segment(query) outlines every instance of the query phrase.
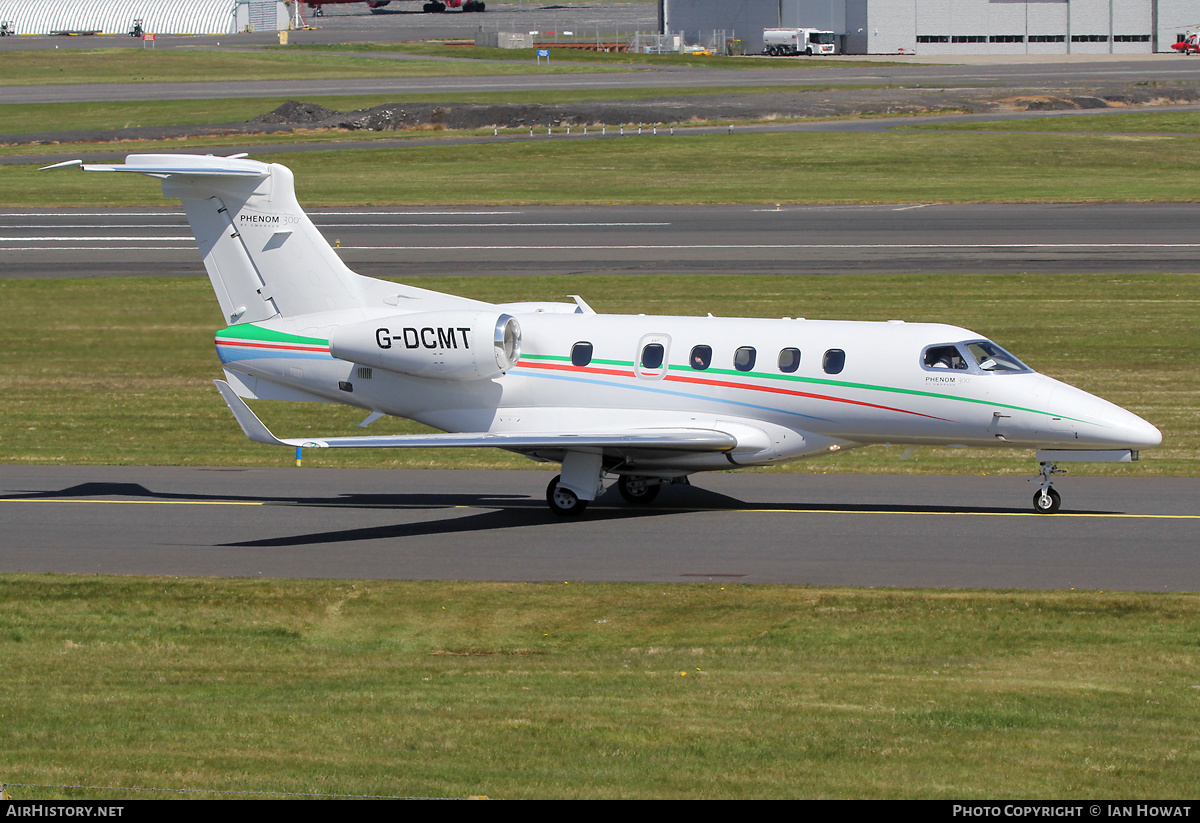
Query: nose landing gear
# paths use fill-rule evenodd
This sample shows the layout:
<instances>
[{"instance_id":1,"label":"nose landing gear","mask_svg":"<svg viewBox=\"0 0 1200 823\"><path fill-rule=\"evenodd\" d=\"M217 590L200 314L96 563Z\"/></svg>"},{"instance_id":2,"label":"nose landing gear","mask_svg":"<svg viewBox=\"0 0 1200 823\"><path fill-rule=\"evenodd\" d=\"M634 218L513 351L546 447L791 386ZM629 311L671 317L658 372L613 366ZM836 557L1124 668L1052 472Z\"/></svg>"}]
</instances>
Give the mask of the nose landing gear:
<instances>
[{"instance_id":1,"label":"nose landing gear","mask_svg":"<svg viewBox=\"0 0 1200 823\"><path fill-rule=\"evenodd\" d=\"M1052 514L1059 511L1061 504L1061 496L1052 486L1051 476L1066 474L1065 470L1059 469L1055 463L1041 462L1039 476L1041 480L1039 491L1033 496L1033 505L1034 511L1040 514ZM1037 482L1038 478L1031 478L1031 482Z\"/></svg>"},{"instance_id":2,"label":"nose landing gear","mask_svg":"<svg viewBox=\"0 0 1200 823\"><path fill-rule=\"evenodd\" d=\"M1040 490L1036 492L1033 498L1033 507L1036 512L1042 514L1052 514L1057 512L1061 505L1061 497L1059 493L1051 487L1048 487L1044 490Z\"/></svg>"}]
</instances>

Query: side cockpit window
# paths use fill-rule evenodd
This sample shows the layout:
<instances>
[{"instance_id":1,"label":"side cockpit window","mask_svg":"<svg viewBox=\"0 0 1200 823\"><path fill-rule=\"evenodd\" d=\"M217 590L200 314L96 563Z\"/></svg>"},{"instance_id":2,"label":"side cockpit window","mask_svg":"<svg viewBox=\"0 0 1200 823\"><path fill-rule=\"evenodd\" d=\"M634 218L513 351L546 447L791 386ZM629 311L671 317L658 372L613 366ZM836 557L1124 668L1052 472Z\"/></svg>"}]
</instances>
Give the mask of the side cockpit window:
<instances>
[{"instance_id":1,"label":"side cockpit window","mask_svg":"<svg viewBox=\"0 0 1200 823\"><path fill-rule=\"evenodd\" d=\"M923 356L923 365L927 369L964 370L969 368L968 362L956 345L940 345L928 347Z\"/></svg>"}]
</instances>

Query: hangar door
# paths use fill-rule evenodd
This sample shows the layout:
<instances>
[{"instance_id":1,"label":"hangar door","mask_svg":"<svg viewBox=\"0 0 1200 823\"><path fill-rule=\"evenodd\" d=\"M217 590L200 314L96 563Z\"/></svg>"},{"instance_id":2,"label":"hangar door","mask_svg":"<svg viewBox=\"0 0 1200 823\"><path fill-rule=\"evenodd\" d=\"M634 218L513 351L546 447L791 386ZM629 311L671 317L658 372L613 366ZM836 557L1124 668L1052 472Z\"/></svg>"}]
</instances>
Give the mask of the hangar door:
<instances>
[{"instance_id":1,"label":"hangar door","mask_svg":"<svg viewBox=\"0 0 1200 823\"><path fill-rule=\"evenodd\" d=\"M916 52L931 54L1002 54L1149 53L1153 48L1153 4L1143 0L970 0L916 0Z\"/></svg>"}]
</instances>

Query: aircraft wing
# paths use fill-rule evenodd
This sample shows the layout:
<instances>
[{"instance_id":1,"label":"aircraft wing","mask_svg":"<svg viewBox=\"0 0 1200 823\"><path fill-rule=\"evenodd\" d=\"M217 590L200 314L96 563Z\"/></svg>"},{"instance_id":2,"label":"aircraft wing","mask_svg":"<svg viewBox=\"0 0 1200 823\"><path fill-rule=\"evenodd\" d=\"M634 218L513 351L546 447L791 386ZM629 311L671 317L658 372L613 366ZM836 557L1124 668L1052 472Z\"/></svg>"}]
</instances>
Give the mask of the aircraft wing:
<instances>
[{"instance_id":1,"label":"aircraft wing","mask_svg":"<svg viewBox=\"0 0 1200 823\"><path fill-rule=\"evenodd\" d=\"M442 447L492 447L523 451L547 449L644 449L698 452L722 452L732 450L738 443L733 435L712 429L668 428L652 428L609 433L497 433L483 432L410 435L353 436L318 438L276 438L226 382L213 380L223 398L246 435L252 441L272 445L311 448L419 448Z\"/></svg>"}]
</instances>

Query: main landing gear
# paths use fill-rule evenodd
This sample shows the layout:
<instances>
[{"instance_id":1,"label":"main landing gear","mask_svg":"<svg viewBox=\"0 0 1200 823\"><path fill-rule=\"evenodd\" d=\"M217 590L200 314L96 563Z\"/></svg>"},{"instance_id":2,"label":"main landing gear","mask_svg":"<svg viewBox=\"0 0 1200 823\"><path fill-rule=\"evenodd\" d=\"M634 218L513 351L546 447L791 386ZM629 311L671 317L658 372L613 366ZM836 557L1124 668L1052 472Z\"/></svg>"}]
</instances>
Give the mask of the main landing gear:
<instances>
[{"instance_id":1,"label":"main landing gear","mask_svg":"<svg viewBox=\"0 0 1200 823\"><path fill-rule=\"evenodd\" d=\"M1041 480L1039 490L1033 497L1033 509L1040 514L1052 514L1059 511L1061 504L1061 496L1052 486L1051 476L1065 474L1066 470L1060 470L1055 463L1041 462L1039 476ZM1032 482L1037 482L1038 478L1032 478Z\"/></svg>"},{"instance_id":2,"label":"main landing gear","mask_svg":"<svg viewBox=\"0 0 1200 823\"><path fill-rule=\"evenodd\" d=\"M649 506L657 497L663 483L687 482L686 477L676 478L665 478L635 475L620 475L616 484L622 498L632 506ZM557 475L547 484L546 499L551 511L560 516L569 517L579 516L586 510L589 501L581 498L576 492L562 484L562 475Z\"/></svg>"},{"instance_id":3,"label":"main landing gear","mask_svg":"<svg viewBox=\"0 0 1200 823\"><path fill-rule=\"evenodd\" d=\"M618 479L618 490L622 498L631 505L638 506L647 506L655 500L661 488L662 482L660 478L632 475L620 475Z\"/></svg>"},{"instance_id":4,"label":"main landing gear","mask_svg":"<svg viewBox=\"0 0 1200 823\"><path fill-rule=\"evenodd\" d=\"M561 475L557 475L552 479L547 487L546 498L551 511L560 516L580 516L587 507L589 501L580 499L577 493L560 484Z\"/></svg>"}]
</instances>

